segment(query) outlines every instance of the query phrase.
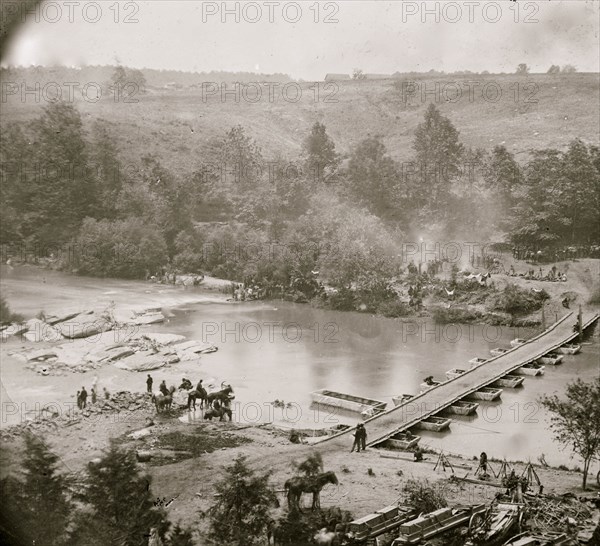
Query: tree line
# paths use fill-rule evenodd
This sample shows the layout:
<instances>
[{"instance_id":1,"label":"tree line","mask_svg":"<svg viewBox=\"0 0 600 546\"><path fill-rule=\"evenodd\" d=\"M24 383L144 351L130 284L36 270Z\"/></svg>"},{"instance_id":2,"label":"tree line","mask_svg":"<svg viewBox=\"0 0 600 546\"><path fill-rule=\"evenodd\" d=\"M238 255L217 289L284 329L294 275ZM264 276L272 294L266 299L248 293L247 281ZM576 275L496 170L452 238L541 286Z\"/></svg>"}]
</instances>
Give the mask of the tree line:
<instances>
[{"instance_id":1,"label":"tree line","mask_svg":"<svg viewBox=\"0 0 600 546\"><path fill-rule=\"evenodd\" d=\"M80 114L74 105L60 102L46 106L41 116L24 125L8 125L2 133L0 171L3 187L0 209L4 220L0 230L0 243L34 245L41 251L69 243L87 251L70 256L64 267L82 274L128 278L145 278L164 268L184 272L206 271L229 280L263 279L264 283L288 287L295 283L306 292L316 291L313 270L341 293L352 291L352 300L378 300L374 307L390 297L391 280L403 272L398 257L401 241L413 240L419 232L444 233L448 240L463 233L478 233L481 239L501 232L510 243L537 249L578 243L597 244L600 203L600 153L598 147L575 138L566 150L546 149L529 151L523 164L505 146L496 146L491 152L465 146L451 120L431 104L415 131L411 162L399 164L391 155L381 135L367 135L348 154L339 153L323 122L316 121L304 138L299 156L269 158L241 125L212 140L209 155L198 159L197 169L186 176L174 176L155 157L145 156L127 167L115 146L110 122L98 119L85 132ZM275 242L285 245L287 254L258 259L255 248Z\"/></svg>"}]
</instances>

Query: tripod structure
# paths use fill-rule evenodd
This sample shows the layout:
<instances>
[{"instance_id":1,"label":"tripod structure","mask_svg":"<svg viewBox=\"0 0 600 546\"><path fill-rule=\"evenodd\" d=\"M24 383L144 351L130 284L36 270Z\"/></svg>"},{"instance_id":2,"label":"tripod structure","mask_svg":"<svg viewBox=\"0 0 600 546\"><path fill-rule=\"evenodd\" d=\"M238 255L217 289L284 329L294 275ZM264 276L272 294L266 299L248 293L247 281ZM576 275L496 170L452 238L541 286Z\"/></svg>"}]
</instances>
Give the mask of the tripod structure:
<instances>
[{"instance_id":1,"label":"tripod structure","mask_svg":"<svg viewBox=\"0 0 600 546\"><path fill-rule=\"evenodd\" d=\"M528 484L536 483L539 489L539 494L543 494L543 486L539 477L535 469L529 460L521 476L527 479Z\"/></svg>"},{"instance_id":2,"label":"tripod structure","mask_svg":"<svg viewBox=\"0 0 600 546\"><path fill-rule=\"evenodd\" d=\"M504 459L498 472L499 473L495 475L497 476L495 477L503 479L508 478L508 477L513 469L509 466L508 462Z\"/></svg>"},{"instance_id":3,"label":"tripod structure","mask_svg":"<svg viewBox=\"0 0 600 546\"><path fill-rule=\"evenodd\" d=\"M441 451L434 467L434 471L437 470L438 466L441 466L442 470L445 472L448 466L451 470L454 475L454 469L451 463L443 452L444 451Z\"/></svg>"}]
</instances>

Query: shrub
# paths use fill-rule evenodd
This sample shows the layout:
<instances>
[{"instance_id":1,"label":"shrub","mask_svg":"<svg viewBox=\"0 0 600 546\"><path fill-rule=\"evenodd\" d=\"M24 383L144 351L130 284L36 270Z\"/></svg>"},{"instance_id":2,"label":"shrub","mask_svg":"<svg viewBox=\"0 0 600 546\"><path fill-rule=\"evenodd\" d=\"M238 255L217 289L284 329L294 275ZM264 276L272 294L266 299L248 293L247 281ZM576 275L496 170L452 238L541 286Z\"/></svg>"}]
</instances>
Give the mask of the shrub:
<instances>
[{"instance_id":1,"label":"shrub","mask_svg":"<svg viewBox=\"0 0 600 546\"><path fill-rule=\"evenodd\" d=\"M104 220L98 221L87 217L80 230L76 242L76 263L79 274L125 278L143 278L146 274L155 272L168 261L166 241L157 227L144 223L142 219L136 218L114 221Z\"/></svg>"},{"instance_id":2,"label":"shrub","mask_svg":"<svg viewBox=\"0 0 600 546\"><path fill-rule=\"evenodd\" d=\"M385 317L392 318L407 316L410 314L410 310L406 304L396 299L385 301L380 303L377 309L377 312Z\"/></svg>"},{"instance_id":3,"label":"shrub","mask_svg":"<svg viewBox=\"0 0 600 546\"><path fill-rule=\"evenodd\" d=\"M22 315L11 312L10 308L7 302L3 296L0 296L0 325L9 324L15 322L23 322L23 317Z\"/></svg>"},{"instance_id":4,"label":"shrub","mask_svg":"<svg viewBox=\"0 0 600 546\"><path fill-rule=\"evenodd\" d=\"M445 497L433 487L429 484L428 480L419 480L409 479L404 486L403 491L406 496L406 502L414 509L422 513L428 513L447 506L447 501Z\"/></svg>"},{"instance_id":5,"label":"shrub","mask_svg":"<svg viewBox=\"0 0 600 546\"><path fill-rule=\"evenodd\" d=\"M436 307L431 311L435 322L439 324L460 323L467 323L476 321L480 319L481 315L479 312L466 309L453 307L453 308Z\"/></svg>"},{"instance_id":6,"label":"shrub","mask_svg":"<svg viewBox=\"0 0 600 546\"><path fill-rule=\"evenodd\" d=\"M509 283L504 290L495 296L493 304L493 309L499 311L505 312L514 315L528 314L540 309L544 301L550 298L549 294L544 290L536 292L525 290Z\"/></svg>"}]
</instances>

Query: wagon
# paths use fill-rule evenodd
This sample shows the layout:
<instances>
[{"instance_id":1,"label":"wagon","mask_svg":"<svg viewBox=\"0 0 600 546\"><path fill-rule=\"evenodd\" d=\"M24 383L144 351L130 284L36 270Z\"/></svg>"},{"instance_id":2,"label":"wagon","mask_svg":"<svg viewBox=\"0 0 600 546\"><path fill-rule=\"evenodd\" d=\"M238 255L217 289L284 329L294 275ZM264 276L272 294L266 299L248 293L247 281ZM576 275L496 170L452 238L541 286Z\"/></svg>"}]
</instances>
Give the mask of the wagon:
<instances>
[{"instance_id":1,"label":"wagon","mask_svg":"<svg viewBox=\"0 0 600 546\"><path fill-rule=\"evenodd\" d=\"M496 348L491 350L490 351L491 355L497 357L497 356L501 356L509 351L509 349L500 348Z\"/></svg>"},{"instance_id":2,"label":"wagon","mask_svg":"<svg viewBox=\"0 0 600 546\"><path fill-rule=\"evenodd\" d=\"M393 530L401 525L401 524L414 518L416 514L415 510L397 505L391 505L359 519L353 521L348 524L348 532L352 534L355 541L361 542Z\"/></svg>"},{"instance_id":3,"label":"wagon","mask_svg":"<svg viewBox=\"0 0 600 546\"><path fill-rule=\"evenodd\" d=\"M526 343L527 341L524 339L520 338L516 338L510 341L511 348L512 347L517 347L522 345Z\"/></svg>"},{"instance_id":4,"label":"wagon","mask_svg":"<svg viewBox=\"0 0 600 546\"><path fill-rule=\"evenodd\" d=\"M456 527L467 524L474 515L485 512L485 504L471 506L458 506L454 508L443 508L430 513L426 514L402 524L399 528L399 536L393 541L392 546L398 546L406 544L418 544L424 540L444 533Z\"/></svg>"}]
</instances>

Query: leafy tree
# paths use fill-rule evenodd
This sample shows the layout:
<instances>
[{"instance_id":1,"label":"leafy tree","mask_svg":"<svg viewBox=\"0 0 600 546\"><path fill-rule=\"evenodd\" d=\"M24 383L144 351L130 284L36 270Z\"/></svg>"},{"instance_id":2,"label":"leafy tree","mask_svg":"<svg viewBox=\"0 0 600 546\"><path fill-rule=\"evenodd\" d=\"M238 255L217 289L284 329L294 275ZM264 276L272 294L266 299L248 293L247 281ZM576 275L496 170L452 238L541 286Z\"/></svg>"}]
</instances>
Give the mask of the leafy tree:
<instances>
[{"instance_id":1,"label":"leafy tree","mask_svg":"<svg viewBox=\"0 0 600 546\"><path fill-rule=\"evenodd\" d=\"M294 465L298 471L308 477L313 476L323 471L323 462L321 454L319 452L315 452L310 455L303 461L299 463Z\"/></svg>"},{"instance_id":2,"label":"leafy tree","mask_svg":"<svg viewBox=\"0 0 600 546\"><path fill-rule=\"evenodd\" d=\"M491 155L487 163L484 167L484 180L498 198L509 208L512 204L514 191L522 181L522 175L520 166L515 159L513 154L504 147L500 145L493 148Z\"/></svg>"},{"instance_id":3,"label":"leafy tree","mask_svg":"<svg viewBox=\"0 0 600 546\"><path fill-rule=\"evenodd\" d=\"M171 532L169 538L168 542L168 546L194 546L194 542L192 536L192 532L190 529L182 528L178 523Z\"/></svg>"},{"instance_id":4,"label":"leafy tree","mask_svg":"<svg viewBox=\"0 0 600 546\"><path fill-rule=\"evenodd\" d=\"M2 482L2 496L11 501L4 503L2 514L4 532L9 538L6 544L44 544L55 546L66 544L70 516L73 507L68 490L68 479L58 472L58 457L39 438L29 433L25 438L25 457L23 463L24 478L20 479L9 477Z\"/></svg>"},{"instance_id":5,"label":"leafy tree","mask_svg":"<svg viewBox=\"0 0 600 546\"><path fill-rule=\"evenodd\" d=\"M586 489L587 476L592 460L600 454L600 378L596 378L587 383L580 379L568 384L566 388L566 399L562 399L555 395L550 396L544 395L540 400L544 407L552 413L550 427L557 441L565 446L571 445L574 453L580 456L584 460L582 488Z\"/></svg>"},{"instance_id":6,"label":"leafy tree","mask_svg":"<svg viewBox=\"0 0 600 546\"><path fill-rule=\"evenodd\" d=\"M126 220L117 220L113 221L88 218L84 222L76 239L76 265L80 274L126 278L143 278L146 274L154 272L168 261L166 244L159 230L154 226L146 223L140 218L130 218Z\"/></svg>"},{"instance_id":7,"label":"leafy tree","mask_svg":"<svg viewBox=\"0 0 600 546\"><path fill-rule=\"evenodd\" d=\"M529 68L526 63L522 63L518 65L516 72L516 74L521 75L525 75L529 74Z\"/></svg>"},{"instance_id":8,"label":"leafy tree","mask_svg":"<svg viewBox=\"0 0 600 546\"><path fill-rule=\"evenodd\" d=\"M206 250L205 243L205 238L195 230L187 230L179 233L176 238L175 243L175 250L176 254L173 261L176 268L181 271L192 272L198 272L202 271L205 265L205 254Z\"/></svg>"},{"instance_id":9,"label":"leafy tree","mask_svg":"<svg viewBox=\"0 0 600 546\"><path fill-rule=\"evenodd\" d=\"M439 210L444 204L449 194L451 180L460 173L460 163L465 149L459 139L459 133L449 119L441 114L435 104L430 104L426 111L424 121L416 127L413 145L416 155L417 169L421 171L423 183L419 184L415 192L418 199L422 204L429 204Z\"/></svg>"},{"instance_id":10,"label":"leafy tree","mask_svg":"<svg viewBox=\"0 0 600 546\"><path fill-rule=\"evenodd\" d=\"M551 65L547 72L547 74L559 74L560 72L560 66L556 65Z\"/></svg>"},{"instance_id":11,"label":"leafy tree","mask_svg":"<svg viewBox=\"0 0 600 546\"><path fill-rule=\"evenodd\" d=\"M270 509L278 505L277 497L268 484L270 473L257 475L248 467L244 456L240 455L235 460L233 464L225 469L226 474L223 480L215 486L220 496L218 502L212 507L210 538L217 545L251 546L262 544L266 535L266 531L271 521L269 514Z\"/></svg>"},{"instance_id":12,"label":"leafy tree","mask_svg":"<svg viewBox=\"0 0 600 546\"><path fill-rule=\"evenodd\" d=\"M358 200L359 204L366 206L371 212L385 219L398 219L398 192L399 172L395 161L388 156L386 148L380 137L368 137L357 145L350 157L346 173L348 186L352 195Z\"/></svg>"},{"instance_id":13,"label":"leafy tree","mask_svg":"<svg viewBox=\"0 0 600 546\"><path fill-rule=\"evenodd\" d=\"M127 174L120 161L113 137L109 132L105 123L98 121L93 124L90 151L91 165L97 178L98 192L98 204L94 212L94 218L115 218L117 211L116 203L123 184L123 179Z\"/></svg>"},{"instance_id":14,"label":"leafy tree","mask_svg":"<svg viewBox=\"0 0 600 546\"><path fill-rule=\"evenodd\" d=\"M113 87L129 93L133 92L135 85L135 92L145 93L146 89L146 79L142 71L137 69L127 68L120 65L115 67L111 80Z\"/></svg>"},{"instance_id":15,"label":"leafy tree","mask_svg":"<svg viewBox=\"0 0 600 546\"><path fill-rule=\"evenodd\" d=\"M11 122L11 124L5 124L0 132L0 179L2 187L0 194L0 203L2 222L0 222L0 243L20 243L27 234L24 230L24 219L30 207L32 180L35 176L35 167L30 165L32 149L21 126Z\"/></svg>"},{"instance_id":16,"label":"leafy tree","mask_svg":"<svg viewBox=\"0 0 600 546\"><path fill-rule=\"evenodd\" d=\"M362 80L366 79L366 75L364 74L362 69L356 68L353 70L352 79L358 80Z\"/></svg>"},{"instance_id":17,"label":"leafy tree","mask_svg":"<svg viewBox=\"0 0 600 546\"><path fill-rule=\"evenodd\" d=\"M325 125L317 121L313 125L310 133L303 142L302 153L305 163L306 170L308 175L319 181L328 177L337 167L339 163L339 157L335 150L335 145L333 141L327 133Z\"/></svg>"},{"instance_id":18,"label":"leafy tree","mask_svg":"<svg viewBox=\"0 0 600 546\"><path fill-rule=\"evenodd\" d=\"M568 230L564 239L572 244L576 241L590 240L590 235L594 236L594 230L589 230L593 226L598 226L600 222L600 174L594 164L593 152L580 139L575 139L570 143L567 152L562 155L562 171L560 200L561 212L565 219L561 222Z\"/></svg>"},{"instance_id":19,"label":"leafy tree","mask_svg":"<svg viewBox=\"0 0 600 546\"><path fill-rule=\"evenodd\" d=\"M41 171L43 175L35 177L31 186L32 190L29 202L29 211L24 228L40 242L57 244L69 240L85 216L93 216L97 203L97 195L94 175L89 174L87 167L89 164L85 138L81 117L74 105L62 102L50 103L45 109L41 117L33 122L31 127L36 139L32 161Z\"/></svg>"},{"instance_id":20,"label":"leafy tree","mask_svg":"<svg viewBox=\"0 0 600 546\"><path fill-rule=\"evenodd\" d=\"M577 71L576 67L570 64L565 64L562 69L562 73L569 74L571 74L577 72Z\"/></svg>"},{"instance_id":21,"label":"leafy tree","mask_svg":"<svg viewBox=\"0 0 600 546\"><path fill-rule=\"evenodd\" d=\"M150 529L155 527L162 539L169 525L166 519L164 511L155 507L150 489L151 481L150 476L142 474L137 465L134 453L120 448L113 442L100 461L88 464L88 474L82 499L89 505L78 514L72 536L72 544L85 544L89 546L102 546L108 544L117 544L125 546L147 546Z\"/></svg>"},{"instance_id":22,"label":"leafy tree","mask_svg":"<svg viewBox=\"0 0 600 546\"><path fill-rule=\"evenodd\" d=\"M559 197L562 191L562 169L561 154L556 150L542 150L534 152L531 160L527 165L524 172L525 183L519 186L515 193L515 203L513 211L513 220L514 226L510 234L511 240L517 244L521 244L534 248L545 247L555 243L560 239L560 234L554 228L558 223L561 216Z\"/></svg>"}]
</instances>

